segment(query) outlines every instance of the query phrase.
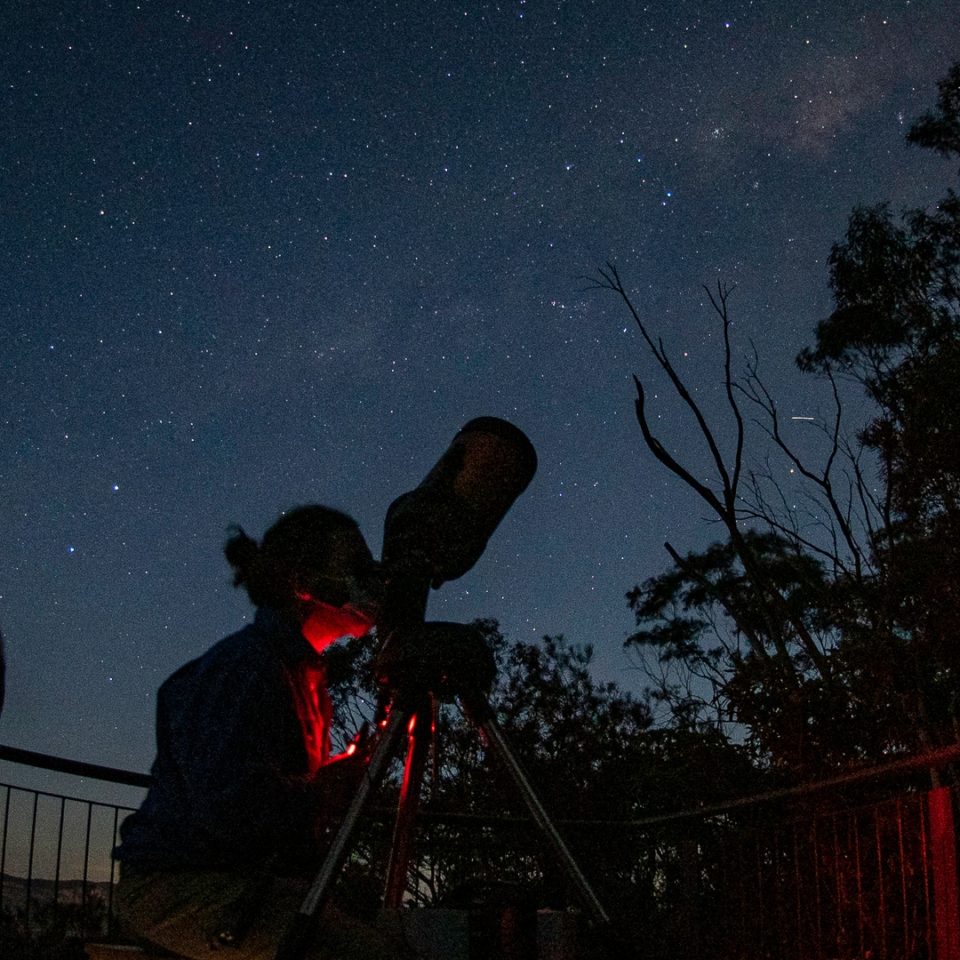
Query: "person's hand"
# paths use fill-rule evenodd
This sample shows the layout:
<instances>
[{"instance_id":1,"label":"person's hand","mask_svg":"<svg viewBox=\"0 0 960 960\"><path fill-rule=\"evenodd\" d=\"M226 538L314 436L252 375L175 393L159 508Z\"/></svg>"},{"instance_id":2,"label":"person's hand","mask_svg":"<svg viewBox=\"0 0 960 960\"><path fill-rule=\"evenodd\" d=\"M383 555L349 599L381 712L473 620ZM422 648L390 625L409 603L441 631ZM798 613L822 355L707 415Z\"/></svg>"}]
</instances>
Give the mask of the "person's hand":
<instances>
[{"instance_id":1,"label":"person's hand","mask_svg":"<svg viewBox=\"0 0 960 960\"><path fill-rule=\"evenodd\" d=\"M345 751L332 757L319 769L317 776L321 787L322 805L326 816L339 819L346 810L358 789L369 759L368 749L370 737L366 724L355 739Z\"/></svg>"},{"instance_id":2,"label":"person's hand","mask_svg":"<svg viewBox=\"0 0 960 960\"><path fill-rule=\"evenodd\" d=\"M361 756L366 762L372 751L372 740L371 725L365 721L352 741L342 753L330 757L326 764L338 763L355 756Z\"/></svg>"},{"instance_id":3,"label":"person's hand","mask_svg":"<svg viewBox=\"0 0 960 960\"><path fill-rule=\"evenodd\" d=\"M357 733L354 739L348 747L346 752L361 756L365 760L369 760L374 748L374 744L373 727L370 722L364 721L360 729Z\"/></svg>"}]
</instances>

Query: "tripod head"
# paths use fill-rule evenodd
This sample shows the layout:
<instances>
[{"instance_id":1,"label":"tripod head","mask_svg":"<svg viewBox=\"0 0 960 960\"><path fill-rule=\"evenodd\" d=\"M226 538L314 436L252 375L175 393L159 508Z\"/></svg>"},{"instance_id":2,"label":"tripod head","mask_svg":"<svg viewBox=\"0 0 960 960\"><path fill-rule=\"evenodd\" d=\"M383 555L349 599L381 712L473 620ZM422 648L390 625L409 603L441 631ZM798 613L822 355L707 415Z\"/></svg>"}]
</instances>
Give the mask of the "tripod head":
<instances>
[{"instance_id":1,"label":"tripod head","mask_svg":"<svg viewBox=\"0 0 960 960\"><path fill-rule=\"evenodd\" d=\"M382 653L377 662L377 678L384 693L399 689L413 698L428 694L440 702L453 702L454 698L466 693L475 698L488 696L496 679L497 669L495 658L481 631L470 625L453 622L430 621L404 629L402 643L392 644Z\"/></svg>"},{"instance_id":2,"label":"tripod head","mask_svg":"<svg viewBox=\"0 0 960 960\"><path fill-rule=\"evenodd\" d=\"M495 417L482 417L469 421L456 435L448 448L417 488L396 498L388 509L384 527L382 563L385 587L376 629L382 640L380 661L386 669L401 660L397 647L408 642L400 637L423 623L429 591L468 572L481 556L492 533L531 480L538 464L534 447L524 433L508 422Z\"/></svg>"}]
</instances>

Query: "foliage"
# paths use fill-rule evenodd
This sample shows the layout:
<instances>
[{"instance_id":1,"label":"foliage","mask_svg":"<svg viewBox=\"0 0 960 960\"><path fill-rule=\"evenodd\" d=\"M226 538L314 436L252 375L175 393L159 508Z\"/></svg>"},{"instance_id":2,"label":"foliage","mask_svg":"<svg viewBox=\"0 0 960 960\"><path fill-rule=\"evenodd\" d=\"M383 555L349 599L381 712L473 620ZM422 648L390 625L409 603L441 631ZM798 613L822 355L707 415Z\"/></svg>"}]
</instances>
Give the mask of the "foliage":
<instances>
[{"instance_id":1,"label":"foliage","mask_svg":"<svg viewBox=\"0 0 960 960\"><path fill-rule=\"evenodd\" d=\"M533 787L608 912L650 956L656 942L670 943L685 926L684 912L691 883L688 846L708 843L710 829L687 821L675 828L657 825L655 834L630 822L733 799L758 789L758 774L745 751L712 734L691 730L653 730L648 705L610 683L597 682L591 673L592 649L548 636L538 643L508 642L492 620L475 623L493 653L498 673L490 698L498 722ZM411 892L421 903L456 906L518 896L533 905L562 907L576 902L506 770L455 702L437 705L435 751L422 788L422 822ZM383 871L389 840L387 831L396 800L396 783L381 792L379 807L385 824L362 824L361 852L348 873L351 900L366 888L375 902L378 889L369 878ZM368 676L369 648L358 643L342 649L335 701ZM360 696L369 702L373 692L361 688ZM352 656L358 672L346 669Z\"/></svg>"},{"instance_id":2,"label":"foliage","mask_svg":"<svg viewBox=\"0 0 960 960\"><path fill-rule=\"evenodd\" d=\"M106 923L106 905L101 897L94 892L89 894L85 904L32 900L29 918L23 909L12 910L7 908L0 912L0 954L7 960L81 960L85 955L83 943L89 935L102 936Z\"/></svg>"},{"instance_id":3,"label":"foliage","mask_svg":"<svg viewBox=\"0 0 960 960\"><path fill-rule=\"evenodd\" d=\"M490 700L500 725L548 810L567 819L623 819L636 813L636 803L623 778L631 776L650 715L645 705L611 683L597 683L590 674L591 648L569 645L561 638L545 638L541 644L508 643L491 620L475 624L495 657L498 675ZM528 884L543 875L536 843L531 846L528 826L523 824L518 837L516 822L527 818L527 812L506 772L456 703L437 703L436 754L421 794L434 818L447 819L431 828L422 848L423 866L419 887L424 899L437 903L468 882L480 877ZM369 684L370 645L357 643L343 648L330 683L335 703L346 704L353 694L353 705L341 714L356 719L358 703L372 703L375 698ZM490 827L491 820L513 821L513 825Z\"/></svg>"},{"instance_id":4,"label":"foliage","mask_svg":"<svg viewBox=\"0 0 960 960\"><path fill-rule=\"evenodd\" d=\"M952 188L933 210L909 210L897 219L886 205L853 211L845 239L834 246L829 263L835 310L815 329L815 342L797 357L802 371L821 377L835 405L832 420L820 424L827 452L819 466L810 465L784 440L775 400L761 379L755 357L741 378L732 373L727 288L708 293L722 327L728 423L719 427L709 420L675 370L665 347L638 312L613 265L601 272L596 286L618 293L634 318L651 355L695 420L715 472L712 482L676 459L650 425L643 382L637 378L637 416L644 440L655 457L715 511L726 537L707 549L682 556L667 543L674 565L627 594L640 628L629 640L648 668L651 698L677 729L713 730L729 737L737 724L760 759L805 775L839 764L954 740L959 734L957 692L960 688L960 420L960 198ZM949 156L960 156L960 62L939 84L938 108L913 125L907 140ZM804 484L805 517L790 508L768 465L774 455L783 456ZM866 426L851 435L843 424L842 381L861 387L873 410ZM746 462L750 425L760 428L761 452L751 467ZM733 437L723 453L720 435Z\"/></svg>"}]
</instances>

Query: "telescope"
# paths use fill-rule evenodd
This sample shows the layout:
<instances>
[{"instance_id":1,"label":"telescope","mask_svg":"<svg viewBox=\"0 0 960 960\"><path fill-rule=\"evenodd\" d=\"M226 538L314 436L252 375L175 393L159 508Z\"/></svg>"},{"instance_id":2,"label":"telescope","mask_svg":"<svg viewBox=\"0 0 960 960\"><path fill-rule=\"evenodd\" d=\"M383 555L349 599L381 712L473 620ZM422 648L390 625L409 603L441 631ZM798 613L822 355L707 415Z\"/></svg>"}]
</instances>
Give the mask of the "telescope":
<instances>
[{"instance_id":1,"label":"telescope","mask_svg":"<svg viewBox=\"0 0 960 960\"><path fill-rule=\"evenodd\" d=\"M444 583L461 577L472 568L483 553L489 539L519 495L527 488L538 466L534 447L523 432L508 422L494 417L482 417L469 421L456 435L449 447L416 488L396 498L390 506L385 517L382 558L384 593L377 621L377 633L381 640L380 661L387 662L395 655L404 630L423 623L430 587L437 589Z\"/></svg>"},{"instance_id":2,"label":"telescope","mask_svg":"<svg viewBox=\"0 0 960 960\"><path fill-rule=\"evenodd\" d=\"M607 928L610 920L554 826L501 731L487 697L497 671L492 654L478 630L462 624L424 621L429 591L468 572L481 557L492 534L533 477L538 463L535 450L524 433L505 420L482 416L465 424L419 486L393 500L385 518L382 558L383 596L376 622L381 645L374 667L381 690L378 718L379 734L361 782L313 883L279 948L276 960L300 960L305 955L333 885L347 857L352 834L372 791L379 785L404 734L408 744L383 903L394 910L402 906L413 848L420 788L431 741L430 722L417 731L417 714L430 717L434 699L456 698L512 778L543 837L594 923Z\"/></svg>"}]
</instances>

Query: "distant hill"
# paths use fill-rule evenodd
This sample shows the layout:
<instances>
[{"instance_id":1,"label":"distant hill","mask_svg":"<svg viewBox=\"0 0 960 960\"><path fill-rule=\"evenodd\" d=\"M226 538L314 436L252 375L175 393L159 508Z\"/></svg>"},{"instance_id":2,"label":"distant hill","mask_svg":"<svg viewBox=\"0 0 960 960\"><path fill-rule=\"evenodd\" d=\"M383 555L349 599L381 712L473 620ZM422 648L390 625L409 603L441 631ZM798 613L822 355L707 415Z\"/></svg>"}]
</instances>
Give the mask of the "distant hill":
<instances>
[{"instance_id":1,"label":"distant hill","mask_svg":"<svg viewBox=\"0 0 960 960\"><path fill-rule=\"evenodd\" d=\"M81 905L84 901L84 882L80 880L60 880L58 884L48 879L33 878L30 887L31 898L35 906L53 902L55 891L58 904ZM28 882L26 878L4 874L0 879L0 905L5 912L17 912L23 910L26 904ZM88 881L86 885L86 899L89 904L96 898L106 905L109 901L111 884L107 881Z\"/></svg>"}]
</instances>

